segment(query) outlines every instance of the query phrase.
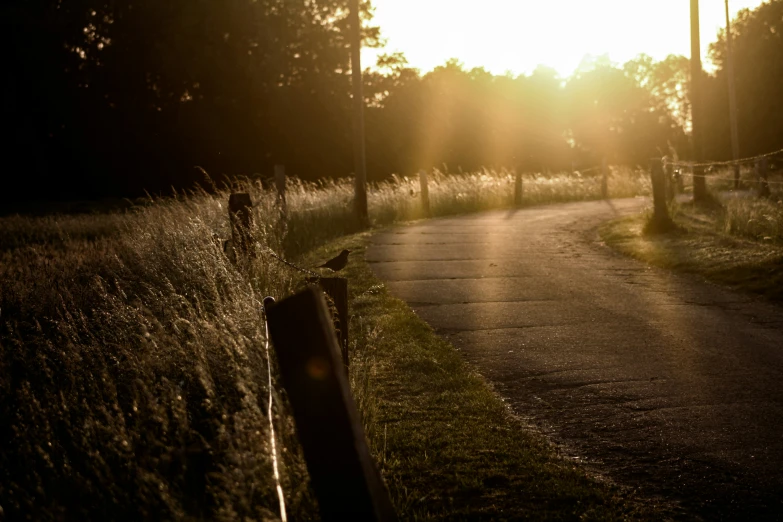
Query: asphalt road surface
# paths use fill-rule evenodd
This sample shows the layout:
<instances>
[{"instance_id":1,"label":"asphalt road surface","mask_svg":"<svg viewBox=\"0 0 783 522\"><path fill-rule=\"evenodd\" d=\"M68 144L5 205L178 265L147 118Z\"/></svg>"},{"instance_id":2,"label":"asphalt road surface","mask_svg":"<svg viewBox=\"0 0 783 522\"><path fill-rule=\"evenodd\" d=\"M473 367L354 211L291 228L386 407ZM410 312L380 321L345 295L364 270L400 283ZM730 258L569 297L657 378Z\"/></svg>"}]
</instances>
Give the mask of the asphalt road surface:
<instances>
[{"instance_id":1,"label":"asphalt road surface","mask_svg":"<svg viewBox=\"0 0 783 522\"><path fill-rule=\"evenodd\" d=\"M489 380L514 411L559 445L570 458L581 460L618 483L638 488L646 495L667 500L684 519L783 519L783 308L703 282L696 277L673 274L618 255L600 242L596 227L609 219L641 210L646 202L634 199L556 205L429 220L376 234L366 258L394 295L407 301L417 314L454 345Z\"/></svg>"}]
</instances>

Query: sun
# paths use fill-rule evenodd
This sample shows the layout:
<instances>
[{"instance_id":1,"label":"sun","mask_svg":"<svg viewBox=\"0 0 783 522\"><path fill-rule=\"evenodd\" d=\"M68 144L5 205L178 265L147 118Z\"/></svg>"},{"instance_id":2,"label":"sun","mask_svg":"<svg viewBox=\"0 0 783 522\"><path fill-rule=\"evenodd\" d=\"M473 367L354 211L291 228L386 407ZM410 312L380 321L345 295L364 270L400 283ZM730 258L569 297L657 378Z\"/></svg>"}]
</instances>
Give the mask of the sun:
<instances>
[{"instance_id":1,"label":"sun","mask_svg":"<svg viewBox=\"0 0 783 522\"><path fill-rule=\"evenodd\" d=\"M386 50L364 50L364 64L372 64L379 53L402 50L412 66L427 72L450 58L457 58L469 68L482 67L496 74L510 73L514 74L529 73L541 64L554 68L563 77L569 76L582 62L586 55L599 56L607 55L613 62L622 63L644 52L659 60L670 54L690 55L689 2L681 0L596 0L589 2L582 0L470 0L374 0L375 12L374 24L379 25L388 42ZM717 0L701 0L702 55L706 57L707 48L725 22L724 2ZM730 0L732 15L742 8L754 8L763 0Z\"/></svg>"}]
</instances>

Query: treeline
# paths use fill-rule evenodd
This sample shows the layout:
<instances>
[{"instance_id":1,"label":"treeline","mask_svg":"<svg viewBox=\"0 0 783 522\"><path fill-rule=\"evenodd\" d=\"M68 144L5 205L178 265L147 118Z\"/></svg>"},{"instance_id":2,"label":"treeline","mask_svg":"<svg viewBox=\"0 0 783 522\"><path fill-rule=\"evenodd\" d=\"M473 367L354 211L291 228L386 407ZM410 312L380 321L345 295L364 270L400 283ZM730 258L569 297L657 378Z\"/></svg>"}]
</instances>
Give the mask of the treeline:
<instances>
[{"instance_id":1,"label":"treeline","mask_svg":"<svg viewBox=\"0 0 783 522\"><path fill-rule=\"evenodd\" d=\"M284 163L289 173L307 179L350 174L353 169L351 142L350 63L347 30L347 0L168 0L127 0L121 3L92 0L7 0L0 8L0 37L6 53L3 88L3 199L84 198L108 195L129 196L191 186L204 180L200 166L217 179L238 174L269 176L275 163ZM403 55L385 56L365 77L368 166L370 180L433 166L453 170L492 165L544 170L591 166L606 157L612 162L634 164L674 151L681 157L688 157L688 59L679 56L656 62L644 56L621 66L594 59L565 80L544 67L525 77L495 76L481 69L465 70L454 60L424 75L408 67ZM741 144L743 155L783 146L783 0L776 0L739 16L733 27ZM710 49L719 69L707 79L708 157L722 160L730 155L723 34ZM364 2L364 45L379 46L380 29L372 26L371 5Z\"/></svg>"}]
</instances>

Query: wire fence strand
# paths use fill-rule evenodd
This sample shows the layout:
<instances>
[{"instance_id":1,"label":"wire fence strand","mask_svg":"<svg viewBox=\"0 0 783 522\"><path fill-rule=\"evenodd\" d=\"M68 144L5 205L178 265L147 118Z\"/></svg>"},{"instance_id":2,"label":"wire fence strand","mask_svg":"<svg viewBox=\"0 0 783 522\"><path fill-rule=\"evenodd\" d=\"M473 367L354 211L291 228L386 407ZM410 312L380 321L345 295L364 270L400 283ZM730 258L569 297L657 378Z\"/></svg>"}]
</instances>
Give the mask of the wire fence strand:
<instances>
[{"instance_id":1,"label":"wire fence strand","mask_svg":"<svg viewBox=\"0 0 783 522\"><path fill-rule=\"evenodd\" d=\"M311 270L299 266L286 260L271 249L262 245L264 251L280 262L299 272L307 274L320 279L321 275Z\"/></svg>"},{"instance_id":2,"label":"wire fence strand","mask_svg":"<svg viewBox=\"0 0 783 522\"><path fill-rule=\"evenodd\" d=\"M599 170L603 168L603 165L599 165L583 170L578 169L573 172L579 172L577 173L583 174Z\"/></svg>"},{"instance_id":3,"label":"wire fence strand","mask_svg":"<svg viewBox=\"0 0 783 522\"><path fill-rule=\"evenodd\" d=\"M772 157L783 154L783 149L755 156L743 158L735 160L703 162L698 163L694 162L679 162L669 161L665 157L663 161L664 165L669 165L677 167L699 167L722 166L726 166L739 165L760 159ZM661 158L652 158L656 160Z\"/></svg>"},{"instance_id":4,"label":"wire fence strand","mask_svg":"<svg viewBox=\"0 0 783 522\"><path fill-rule=\"evenodd\" d=\"M730 178L716 177L708 175L688 174L684 175L696 178L707 178L715 181L719 181L734 182L735 180L734 178ZM744 179L743 182L748 183L756 183L779 184L783 184L783 181L774 181L759 179Z\"/></svg>"},{"instance_id":5,"label":"wire fence strand","mask_svg":"<svg viewBox=\"0 0 783 522\"><path fill-rule=\"evenodd\" d=\"M278 498L280 514L280 518L282 522L287 522L287 516L283 491L280 479L276 442L273 413L273 388L270 356L269 349L269 330L266 318L266 313L264 313L265 331L266 338L265 343L266 354L268 373L268 407L267 412L270 425L270 442L272 455L273 475L275 481Z\"/></svg>"}]
</instances>

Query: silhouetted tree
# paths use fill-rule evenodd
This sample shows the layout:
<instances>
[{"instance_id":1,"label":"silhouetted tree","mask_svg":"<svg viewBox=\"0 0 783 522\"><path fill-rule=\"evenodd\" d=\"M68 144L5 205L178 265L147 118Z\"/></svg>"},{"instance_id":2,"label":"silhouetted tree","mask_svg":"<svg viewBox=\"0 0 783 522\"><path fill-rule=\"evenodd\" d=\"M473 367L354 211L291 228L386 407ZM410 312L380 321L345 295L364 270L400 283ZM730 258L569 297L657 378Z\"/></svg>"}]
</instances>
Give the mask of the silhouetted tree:
<instances>
[{"instance_id":1,"label":"silhouetted tree","mask_svg":"<svg viewBox=\"0 0 783 522\"><path fill-rule=\"evenodd\" d=\"M201 177L196 164L215 176L259 173L268 176L274 163L285 163L288 173L308 179L351 173L350 61L346 30L347 0L128 0L121 2L101 0L7 0L0 7L0 43L6 51L2 114L5 133L2 149L7 175L2 198L124 196L190 186ZM541 66L529 75L494 75L481 68L467 70L455 59L423 75L409 66L402 53L381 56L376 67L364 72L369 179L381 179L392 173L410 174L421 168L475 169L483 166L514 167L539 171L589 167L608 155L610 161L645 165L648 158L676 150L681 157L689 157L688 59L675 55L658 62L643 54L619 68L604 57L586 59L571 78L561 78L552 70ZM773 0L752 11L742 11L735 23L736 74L742 152L747 155L783 147L783 39L783 0ZM724 61L724 35L710 49L718 71L706 78L707 156L725 160L730 151ZM364 45L380 44L379 28L367 26ZM373 15L369 2L362 3L365 26Z\"/></svg>"},{"instance_id":2,"label":"silhouetted tree","mask_svg":"<svg viewBox=\"0 0 783 522\"><path fill-rule=\"evenodd\" d=\"M679 128L668 107L658 101L651 91L642 87L637 79L621 69L606 65L597 65L590 70L577 72L569 81L566 87L570 131L576 149L590 157L595 164L605 155L610 161L618 163L644 164L647 158L667 154L669 142L678 137Z\"/></svg>"},{"instance_id":3,"label":"silhouetted tree","mask_svg":"<svg viewBox=\"0 0 783 522\"><path fill-rule=\"evenodd\" d=\"M348 0L268 0L186 1L128 0L120 3L88 0L10 1L2 6L3 47L11 52L6 64L11 79L5 86L4 122L13 140L4 142L4 153L16 170L26 170L26 180L44 179L55 194L68 187L89 188L98 193L138 193L141 188L157 190L171 185L186 186L196 177L195 165L201 165L214 174L265 172L274 162L285 162L293 175L309 172L331 175L346 173L350 165L350 63L345 31ZM366 44L377 43L378 29L366 29ZM370 18L369 3L364 2L364 18Z\"/></svg>"},{"instance_id":4,"label":"silhouetted tree","mask_svg":"<svg viewBox=\"0 0 783 522\"><path fill-rule=\"evenodd\" d=\"M689 59L680 55L670 55L662 61L656 61L648 55L642 54L636 58L627 62L623 67L625 73L641 87L647 90L652 97L652 103L658 112L669 114L676 125L683 129L690 129L690 103L688 86L690 73L689 64Z\"/></svg>"},{"instance_id":5,"label":"silhouetted tree","mask_svg":"<svg viewBox=\"0 0 783 522\"><path fill-rule=\"evenodd\" d=\"M783 148L783 0L772 0L761 5L754 10L742 10L732 23L734 62L741 156L749 156ZM706 143L708 156L717 159L730 159L731 153L726 70L726 42L724 29L718 36L718 40L710 46L710 56L718 68L714 77L709 79L707 105L708 132Z\"/></svg>"}]
</instances>

